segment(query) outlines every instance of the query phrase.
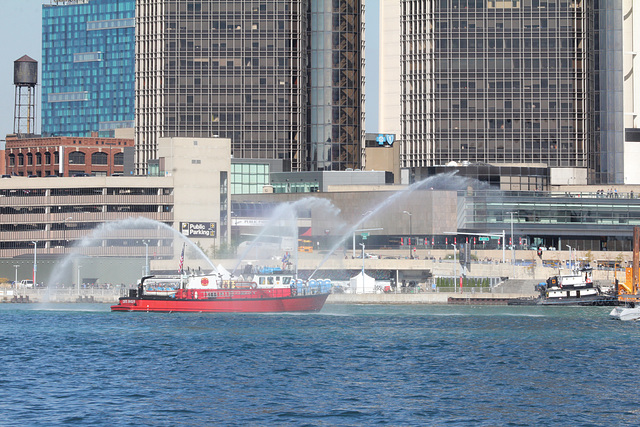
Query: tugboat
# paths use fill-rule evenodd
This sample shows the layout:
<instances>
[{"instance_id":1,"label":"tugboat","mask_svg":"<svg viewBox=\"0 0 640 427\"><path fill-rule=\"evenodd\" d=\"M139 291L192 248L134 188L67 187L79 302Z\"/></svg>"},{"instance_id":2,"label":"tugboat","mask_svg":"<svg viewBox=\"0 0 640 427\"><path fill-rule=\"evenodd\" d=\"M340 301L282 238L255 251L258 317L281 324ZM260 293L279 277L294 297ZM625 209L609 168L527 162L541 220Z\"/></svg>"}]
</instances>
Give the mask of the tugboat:
<instances>
[{"instance_id":1,"label":"tugboat","mask_svg":"<svg viewBox=\"0 0 640 427\"><path fill-rule=\"evenodd\" d=\"M223 279L221 274L212 273L171 276L143 276L136 289L131 289L129 296L120 298L118 304L111 306L111 311L178 312L316 312L321 310L331 290L331 283L329 279L310 280L306 282L294 278L293 274L277 267L264 270L260 270L246 279Z\"/></svg>"},{"instance_id":2,"label":"tugboat","mask_svg":"<svg viewBox=\"0 0 640 427\"><path fill-rule=\"evenodd\" d=\"M573 270L571 274L553 276L547 279L546 283L540 283L536 287L540 294L537 304L544 305L617 305L617 298L604 292L598 287L594 285L591 275L592 271L591 267L581 267L583 268Z\"/></svg>"}]
</instances>

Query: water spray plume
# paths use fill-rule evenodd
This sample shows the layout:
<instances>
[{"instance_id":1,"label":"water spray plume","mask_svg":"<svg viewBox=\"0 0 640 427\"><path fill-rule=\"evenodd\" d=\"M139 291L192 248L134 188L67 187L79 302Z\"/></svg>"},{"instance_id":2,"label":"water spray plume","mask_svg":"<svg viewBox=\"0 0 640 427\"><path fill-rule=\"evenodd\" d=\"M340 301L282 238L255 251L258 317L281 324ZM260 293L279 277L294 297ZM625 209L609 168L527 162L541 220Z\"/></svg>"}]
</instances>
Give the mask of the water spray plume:
<instances>
[{"instance_id":1,"label":"water spray plume","mask_svg":"<svg viewBox=\"0 0 640 427\"><path fill-rule=\"evenodd\" d=\"M278 241L278 245L283 241L287 239L292 245L291 250L293 253L293 265L297 267L298 255L298 220L301 212L308 210L321 210L323 214L330 215L336 218L336 223L339 228L340 224L337 221L337 216L340 211L327 199L316 197L305 197L305 198L292 202L281 203L274 209L267 222L260 232L242 252L235 265L232 274L236 272L241 263L247 259L249 254L253 252L257 254L257 249L259 245L267 240L274 238ZM272 256L274 248L272 247L267 249ZM278 247L278 253L282 248Z\"/></svg>"},{"instance_id":2,"label":"water spray plume","mask_svg":"<svg viewBox=\"0 0 640 427\"><path fill-rule=\"evenodd\" d=\"M430 190L447 190L451 191L458 190L465 190L469 187L479 188L480 187L486 188L489 185L471 178L457 176L457 171L454 171L429 177L410 185L405 189L397 191L386 199L380 204L370 211L355 223L330 250L325 256L310 276L309 279L313 277L318 270L338 248L342 246L346 239L350 237L362 224L392 204L397 202L401 197L405 197L417 190L429 189Z\"/></svg>"},{"instance_id":3,"label":"water spray plume","mask_svg":"<svg viewBox=\"0 0 640 427\"><path fill-rule=\"evenodd\" d=\"M49 279L49 283L54 284L60 284L65 274L72 266L75 260L83 256L82 249L92 247L120 231L125 230L129 230L152 229L165 231L169 234L158 238L176 238L186 243L188 247L197 253L199 258L207 262L214 272L218 274L218 270L204 252L183 234L164 223L143 217L136 217L102 223L76 243L71 249L70 253L65 256L58 264L57 268ZM134 239L130 237L123 237L126 239Z\"/></svg>"}]
</instances>

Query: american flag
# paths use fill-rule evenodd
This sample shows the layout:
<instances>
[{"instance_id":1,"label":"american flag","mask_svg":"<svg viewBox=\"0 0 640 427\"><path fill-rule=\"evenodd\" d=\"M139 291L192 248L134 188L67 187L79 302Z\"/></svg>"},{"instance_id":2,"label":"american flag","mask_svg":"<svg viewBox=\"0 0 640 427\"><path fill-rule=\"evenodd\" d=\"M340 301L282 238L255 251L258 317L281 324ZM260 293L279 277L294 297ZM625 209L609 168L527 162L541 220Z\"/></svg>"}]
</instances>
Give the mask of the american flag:
<instances>
[{"instance_id":1,"label":"american flag","mask_svg":"<svg viewBox=\"0 0 640 427\"><path fill-rule=\"evenodd\" d=\"M182 273L183 271L184 257L185 245L183 242L183 246L180 258L179 265L178 273Z\"/></svg>"}]
</instances>

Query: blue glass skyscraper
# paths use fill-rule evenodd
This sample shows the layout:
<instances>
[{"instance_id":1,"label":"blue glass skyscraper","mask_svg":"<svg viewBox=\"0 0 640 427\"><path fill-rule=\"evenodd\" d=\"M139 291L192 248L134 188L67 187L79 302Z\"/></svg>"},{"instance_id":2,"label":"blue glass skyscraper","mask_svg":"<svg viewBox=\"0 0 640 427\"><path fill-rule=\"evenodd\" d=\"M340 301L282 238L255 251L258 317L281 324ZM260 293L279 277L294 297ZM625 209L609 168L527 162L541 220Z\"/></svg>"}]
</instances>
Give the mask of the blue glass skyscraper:
<instances>
[{"instance_id":1,"label":"blue glass skyscraper","mask_svg":"<svg viewBox=\"0 0 640 427\"><path fill-rule=\"evenodd\" d=\"M116 128L132 128L134 124L135 34L135 0L71 0L42 6L42 134L70 136L89 136L96 131L102 136L110 136Z\"/></svg>"}]
</instances>

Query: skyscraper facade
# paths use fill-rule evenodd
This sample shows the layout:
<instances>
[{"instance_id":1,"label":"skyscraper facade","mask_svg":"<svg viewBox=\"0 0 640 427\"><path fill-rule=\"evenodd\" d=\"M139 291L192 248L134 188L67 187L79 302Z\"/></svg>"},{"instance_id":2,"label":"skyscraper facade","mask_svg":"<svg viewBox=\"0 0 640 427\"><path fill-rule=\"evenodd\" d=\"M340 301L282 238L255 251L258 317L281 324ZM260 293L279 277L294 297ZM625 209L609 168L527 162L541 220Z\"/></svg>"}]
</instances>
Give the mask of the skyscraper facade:
<instances>
[{"instance_id":1,"label":"skyscraper facade","mask_svg":"<svg viewBox=\"0 0 640 427\"><path fill-rule=\"evenodd\" d=\"M309 106L309 145L307 170L342 170L360 167L364 142L364 126L363 97L364 73L363 42L364 36L363 7L360 0L346 0L336 1L310 0L310 33L309 60L310 70L309 83L310 87Z\"/></svg>"},{"instance_id":2,"label":"skyscraper facade","mask_svg":"<svg viewBox=\"0 0 640 427\"><path fill-rule=\"evenodd\" d=\"M611 2L588 0L443 0L435 2L381 0L381 95L380 124L382 132L396 132L401 146L401 166L409 168L442 165L452 162L534 165L579 170L589 183L621 183L637 181L638 173L625 170L625 156L640 151L633 142L638 126L638 60L636 56L638 41L638 0L626 0Z\"/></svg>"},{"instance_id":3,"label":"skyscraper facade","mask_svg":"<svg viewBox=\"0 0 640 427\"><path fill-rule=\"evenodd\" d=\"M42 129L43 134L69 136L90 136L95 132L103 136L111 136L115 128L133 128L134 113L135 15L135 0L66 0L43 5L42 12Z\"/></svg>"},{"instance_id":4,"label":"skyscraper facade","mask_svg":"<svg viewBox=\"0 0 640 427\"><path fill-rule=\"evenodd\" d=\"M587 53L590 45L587 35L588 12L582 2L545 1L547 7L541 7L538 0L495 1L477 0L449 0L430 3L415 1L402 1L401 36L405 53L402 57L402 162L408 166L424 166L454 161L518 163L544 163L552 166L587 167Z\"/></svg>"},{"instance_id":5,"label":"skyscraper facade","mask_svg":"<svg viewBox=\"0 0 640 427\"><path fill-rule=\"evenodd\" d=\"M589 56L592 72L589 81L589 109L590 113L589 128L589 148L591 153L589 166L591 182L606 183L625 183L623 166L624 158L624 118L623 63L623 1L595 2L588 21L593 43Z\"/></svg>"},{"instance_id":6,"label":"skyscraper facade","mask_svg":"<svg viewBox=\"0 0 640 427\"><path fill-rule=\"evenodd\" d=\"M306 92L307 80L304 50L306 30L306 2L288 1L257 2L230 0L185 1L140 0L137 9L137 38L138 52L136 76L136 171L143 174L146 161L154 157L158 137L226 137L231 139L233 156L239 158L264 159L284 159L293 170L301 168L305 157L304 147Z\"/></svg>"},{"instance_id":7,"label":"skyscraper facade","mask_svg":"<svg viewBox=\"0 0 640 427\"><path fill-rule=\"evenodd\" d=\"M137 4L136 127L136 173L145 173L146 161L155 157L157 139L161 137L226 137L231 139L234 159L282 159L286 170L338 170L359 166L362 131L362 94L360 23L360 0L321 1L317 0L284 0L262 1L236 0L139 0Z\"/></svg>"}]
</instances>

